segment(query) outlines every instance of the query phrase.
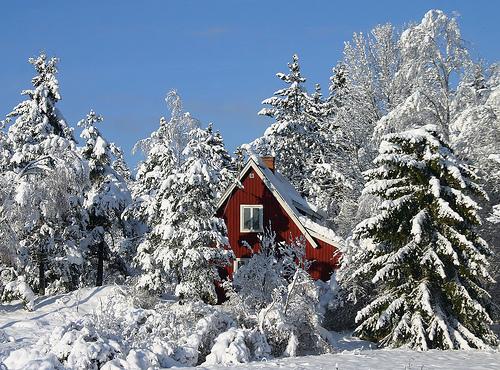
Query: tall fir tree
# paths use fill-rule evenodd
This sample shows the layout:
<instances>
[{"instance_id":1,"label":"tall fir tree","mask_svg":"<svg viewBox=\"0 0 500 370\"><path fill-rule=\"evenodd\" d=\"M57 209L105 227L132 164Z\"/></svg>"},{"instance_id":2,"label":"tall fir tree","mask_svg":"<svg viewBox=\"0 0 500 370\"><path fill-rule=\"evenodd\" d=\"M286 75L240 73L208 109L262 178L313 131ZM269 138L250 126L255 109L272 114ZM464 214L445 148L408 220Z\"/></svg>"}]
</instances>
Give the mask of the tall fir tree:
<instances>
[{"instance_id":1,"label":"tall fir tree","mask_svg":"<svg viewBox=\"0 0 500 370\"><path fill-rule=\"evenodd\" d=\"M286 87L275 92L273 97L266 99L261 103L271 106L259 111L258 115L264 115L272 118L276 121L268 128L262 137L254 141L251 145L252 149L261 155L272 155L276 157L276 167L284 176L288 178L300 193L307 195L309 189L307 183L308 176L312 172L311 163L317 163L322 159L323 138L321 134L320 124L323 118L323 113L321 107L323 103L318 89L316 96L309 96L304 86L306 80L301 73L298 56L295 54L288 65L289 74L277 73L276 76L285 83Z\"/></svg>"},{"instance_id":2,"label":"tall fir tree","mask_svg":"<svg viewBox=\"0 0 500 370\"><path fill-rule=\"evenodd\" d=\"M56 76L58 58L48 58L43 53L38 57L28 59L38 73L32 80L33 88L22 93L28 98L16 106L12 112L7 115L6 123L11 123L7 133L11 154L8 169L16 173L16 189L10 215L11 225L16 235L18 246L16 253L20 273L25 274L30 285L37 288L40 294L44 294L47 286L53 291L72 289L79 285L83 259L80 241L83 236L86 215L82 205L82 188L85 184L85 172L70 128L56 106L61 97Z\"/></svg>"},{"instance_id":3,"label":"tall fir tree","mask_svg":"<svg viewBox=\"0 0 500 370\"><path fill-rule=\"evenodd\" d=\"M220 135L209 126L207 130L195 129L190 133L191 139L183 153L186 159L182 165L163 181L158 190L154 207L155 217L151 219L151 229L139 247L136 259L145 272L138 284L154 291L163 292L170 286L175 286L175 293L184 299L201 299L214 304L217 300L214 282L219 280L217 268L227 263L227 247L228 243L224 221L214 216L217 197L225 180L223 166L228 163L228 155L223 146Z\"/></svg>"},{"instance_id":4,"label":"tall fir tree","mask_svg":"<svg viewBox=\"0 0 500 370\"><path fill-rule=\"evenodd\" d=\"M260 155L271 155L276 157L276 169L290 180L293 185L307 200L326 214L326 223L331 227L335 227L334 219L338 214L340 209L338 205L345 189L350 188L349 179L343 174L347 166L339 167L339 143L336 137L336 127L330 117L332 113L332 103L324 99L317 83L314 94L309 95L304 86L306 80L301 73L298 56L294 55L291 63L288 64L289 74L280 73L276 76L289 86L275 92L274 96L263 101L270 108L263 108L258 114L272 117L275 121L265 132L263 136L244 148Z\"/></svg>"},{"instance_id":5,"label":"tall fir tree","mask_svg":"<svg viewBox=\"0 0 500 370\"><path fill-rule=\"evenodd\" d=\"M105 261L108 261L108 268L113 262L116 267L123 267L121 273L127 273L123 269L126 265L123 257L127 255L116 245L109 246L109 240L113 244L122 240L127 235L126 225L120 216L131 201L131 196L127 186L127 180L113 167L117 161L120 169L126 175L128 171L122 162L121 151L113 144L105 140L96 125L102 122L103 118L91 110L86 117L77 124L82 128L81 136L85 141L85 145L81 150L83 158L87 161L89 168L89 185L85 193L85 204L89 218L87 227L88 231L87 239L90 255L96 260L95 264L91 262L89 271L95 282L96 287L103 285ZM115 152L119 155L117 159Z\"/></svg>"},{"instance_id":6,"label":"tall fir tree","mask_svg":"<svg viewBox=\"0 0 500 370\"><path fill-rule=\"evenodd\" d=\"M490 307L490 296L484 287L491 280L486 257L491 253L488 244L475 233L475 227L480 224L477 204L470 196L487 196L475 182L475 176L471 169L460 162L440 136L440 127L428 125L421 128L384 136L375 163L378 167L367 172L369 181L363 191L383 198L376 215L361 222L354 230L354 235L365 240L366 249L357 263L358 269L353 272L356 279L372 281L376 289L376 297L364 308L358 312L356 334L363 338L376 341L384 345L395 347L406 345L412 348L423 350L434 348L451 349L485 348L496 343L496 337L490 328L491 321L488 311Z\"/></svg>"},{"instance_id":7,"label":"tall fir tree","mask_svg":"<svg viewBox=\"0 0 500 370\"><path fill-rule=\"evenodd\" d=\"M126 212L128 219L135 218L143 223L143 228L137 232L141 234L147 231L147 225L153 223L156 216L155 206L157 202L157 193L162 183L174 170L178 169L184 160L182 153L189 141L189 133L195 128L199 127L199 122L188 113L183 111L181 97L173 90L167 94L166 101L171 111L171 116L169 120L161 116L159 128L147 138L140 141L134 146L134 151L141 150L146 158L139 164L135 181L132 187L133 203Z\"/></svg>"}]
</instances>

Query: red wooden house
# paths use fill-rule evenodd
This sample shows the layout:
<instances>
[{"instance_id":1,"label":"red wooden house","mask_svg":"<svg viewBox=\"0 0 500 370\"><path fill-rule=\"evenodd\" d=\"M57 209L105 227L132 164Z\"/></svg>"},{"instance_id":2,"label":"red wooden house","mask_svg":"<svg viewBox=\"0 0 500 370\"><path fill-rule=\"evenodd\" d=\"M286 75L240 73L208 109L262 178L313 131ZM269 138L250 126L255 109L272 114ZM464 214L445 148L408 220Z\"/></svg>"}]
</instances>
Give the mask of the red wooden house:
<instances>
[{"instance_id":1,"label":"red wooden house","mask_svg":"<svg viewBox=\"0 0 500 370\"><path fill-rule=\"evenodd\" d=\"M274 158L270 157L259 158L251 157L241 171L239 177L242 188L235 183L226 191L218 202L217 211L217 216L224 219L227 226L230 245L235 255L235 260L228 270L230 275L253 254L243 243L245 241L255 250L259 243L258 236L270 225L276 235L277 242L290 242L296 238L302 236L306 239L306 258L313 262L309 271L314 279L328 280L331 274L338 264L339 254L337 249L341 240L333 231L320 225L323 217L317 210L298 194L289 181L275 170Z\"/></svg>"}]
</instances>

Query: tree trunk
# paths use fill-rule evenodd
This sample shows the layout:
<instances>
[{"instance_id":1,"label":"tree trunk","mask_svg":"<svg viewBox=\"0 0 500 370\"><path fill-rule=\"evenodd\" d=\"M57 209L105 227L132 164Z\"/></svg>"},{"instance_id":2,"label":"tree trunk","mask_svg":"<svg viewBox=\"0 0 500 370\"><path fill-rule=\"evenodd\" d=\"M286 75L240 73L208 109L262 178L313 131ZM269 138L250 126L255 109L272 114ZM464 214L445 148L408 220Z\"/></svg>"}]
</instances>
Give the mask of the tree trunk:
<instances>
[{"instance_id":1,"label":"tree trunk","mask_svg":"<svg viewBox=\"0 0 500 370\"><path fill-rule=\"evenodd\" d=\"M45 256L43 252L39 252L38 255L39 278L39 292L38 292L40 296L44 296L45 294L45 264L44 262Z\"/></svg>"},{"instance_id":2,"label":"tree trunk","mask_svg":"<svg viewBox=\"0 0 500 370\"><path fill-rule=\"evenodd\" d=\"M96 282L96 286L102 286L103 282L104 259L105 248L105 244L104 240L101 240L98 245L97 256L97 269Z\"/></svg>"}]
</instances>

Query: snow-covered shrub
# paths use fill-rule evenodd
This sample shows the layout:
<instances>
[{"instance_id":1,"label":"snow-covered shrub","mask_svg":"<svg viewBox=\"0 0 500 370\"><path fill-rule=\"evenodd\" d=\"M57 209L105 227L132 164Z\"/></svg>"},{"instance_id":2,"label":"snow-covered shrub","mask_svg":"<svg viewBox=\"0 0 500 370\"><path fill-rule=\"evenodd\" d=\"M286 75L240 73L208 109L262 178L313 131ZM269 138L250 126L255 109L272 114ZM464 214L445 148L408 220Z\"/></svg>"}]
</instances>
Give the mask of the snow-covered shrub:
<instances>
[{"instance_id":1,"label":"snow-covered shrub","mask_svg":"<svg viewBox=\"0 0 500 370\"><path fill-rule=\"evenodd\" d=\"M271 348L273 356L294 356L315 353L315 354L329 352L331 348L327 341L327 332L321 325L321 318L318 311L319 296L317 287L306 271L298 268L292 280L287 286L276 289L273 293L273 302L258 313L259 329L264 333Z\"/></svg>"},{"instance_id":2,"label":"snow-covered shrub","mask_svg":"<svg viewBox=\"0 0 500 370\"><path fill-rule=\"evenodd\" d=\"M261 360L269 357L271 349L268 344L264 336L257 328L249 329L233 327L221 334L217 337L209 355L206 358L205 365L217 365L215 364L229 365L241 363L245 363L256 360Z\"/></svg>"},{"instance_id":3,"label":"snow-covered shrub","mask_svg":"<svg viewBox=\"0 0 500 370\"><path fill-rule=\"evenodd\" d=\"M157 294L155 294L148 290L141 287L138 281L142 277L132 277L127 280L128 284L127 289L127 296L129 297L129 301L132 306L145 309L150 309L155 307L159 302L159 298ZM173 289L172 292L173 295Z\"/></svg>"},{"instance_id":4,"label":"snow-covered shrub","mask_svg":"<svg viewBox=\"0 0 500 370\"><path fill-rule=\"evenodd\" d=\"M30 348L24 347L10 353L3 363L0 363L0 370L37 370L41 369L48 370L65 370L65 368L57 358L57 356L51 353L47 354L44 353L35 348ZM1 366L5 364L5 367Z\"/></svg>"},{"instance_id":5,"label":"snow-covered shrub","mask_svg":"<svg viewBox=\"0 0 500 370\"><path fill-rule=\"evenodd\" d=\"M270 347L272 356L280 356L284 355L293 356L309 353L321 353L329 351L330 347L324 339L326 331L321 326L321 309L319 305L319 291L318 287L307 272L310 264L305 257L305 241L302 237L289 244L282 243L278 246L275 240L275 234L271 231L267 230L261 238L259 249L235 274L233 284L228 290L229 300L226 304L226 309L233 313L241 326L248 328L257 328L264 337Z\"/></svg>"},{"instance_id":6,"label":"snow-covered shrub","mask_svg":"<svg viewBox=\"0 0 500 370\"><path fill-rule=\"evenodd\" d=\"M3 292L1 289L0 292L2 293L1 298L2 301L11 301L17 299L22 300L24 307L29 311L33 311L35 303L35 295L32 290L26 282L24 276L20 276L16 278L18 279L8 282L3 288Z\"/></svg>"},{"instance_id":7,"label":"snow-covered shrub","mask_svg":"<svg viewBox=\"0 0 500 370\"><path fill-rule=\"evenodd\" d=\"M194 366L204 361L206 355L210 353L215 338L221 333L235 325L234 320L226 313L215 307L199 302L187 302L183 304L171 302L158 303L153 309L143 309L133 305L133 300L125 290L124 293L109 297L95 313L93 319L99 332L105 333L109 337L120 334L131 349L147 349L162 354L159 359L160 363L174 362L185 365Z\"/></svg>"},{"instance_id":8,"label":"snow-covered shrub","mask_svg":"<svg viewBox=\"0 0 500 370\"><path fill-rule=\"evenodd\" d=\"M15 280L16 276L15 269L11 267L7 267L4 265L0 264L0 301L2 301L3 292L6 285L12 281Z\"/></svg>"},{"instance_id":9,"label":"snow-covered shrub","mask_svg":"<svg viewBox=\"0 0 500 370\"><path fill-rule=\"evenodd\" d=\"M48 352L54 353L61 362L66 366L73 369L97 369L107 362L118 356L126 347L119 337L111 338L101 335L97 330L95 326L89 318L79 321L70 323L62 327L58 327L54 329L49 337L45 337L37 343L38 347L43 348Z\"/></svg>"},{"instance_id":10,"label":"snow-covered shrub","mask_svg":"<svg viewBox=\"0 0 500 370\"><path fill-rule=\"evenodd\" d=\"M241 300L242 305L252 312L263 308L272 302L272 291L287 283L281 273L281 261L277 258L278 252L278 248L275 241L276 235L273 231L267 230L264 235L260 236L260 244L258 252L254 253L247 263L242 266L234 273L232 285L237 294L235 298Z\"/></svg>"},{"instance_id":11,"label":"snow-covered shrub","mask_svg":"<svg viewBox=\"0 0 500 370\"><path fill-rule=\"evenodd\" d=\"M68 368L77 370L98 369L107 362L115 358L125 350L127 345L118 338L115 340L105 337L98 333L90 318L84 318L77 321L69 323L65 325L54 328L50 334L43 337L33 346L28 348L24 348L11 352L4 362L9 369L35 369L39 368L56 369Z\"/></svg>"},{"instance_id":12,"label":"snow-covered shrub","mask_svg":"<svg viewBox=\"0 0 500 370\"><path fill-rule=\"evenodd\" d=\"M13 337L7 335L4 331L0 329L0 344L2 343L6 343L14 340Z\"/></svg>"}]
</instances>

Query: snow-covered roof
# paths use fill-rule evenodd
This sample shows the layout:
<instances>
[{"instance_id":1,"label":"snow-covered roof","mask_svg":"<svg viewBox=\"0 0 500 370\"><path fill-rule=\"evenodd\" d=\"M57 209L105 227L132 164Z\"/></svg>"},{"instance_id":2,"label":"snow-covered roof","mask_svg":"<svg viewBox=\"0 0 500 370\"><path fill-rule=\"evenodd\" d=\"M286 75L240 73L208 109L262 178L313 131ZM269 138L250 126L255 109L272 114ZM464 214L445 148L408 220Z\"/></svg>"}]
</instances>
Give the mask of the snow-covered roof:
<instances>
[{"instance_id":1,"label":"snow-covered roof","mask_svg":"<svg viewBox=\"0 0 500 370\"><path fill-rule=\"evenodd\" d=\"M334 231L320 224L324 219L324 214L313 205L309 203L303 198L286 178L276 171L271 171L262 161L259 157L252 155L247 162L240 173L239 180L247 173L250 168L253 168L260 177L268 188L275 196L284 209L295 222L301 231L314 248L318 246L315 238L322 240L333 245L338 245L342 243L342 238L336 235ZM218 202L217 208L218 210L231 194L237 185L236 183L229 187Z\"/></svg>"}]
</instances>

